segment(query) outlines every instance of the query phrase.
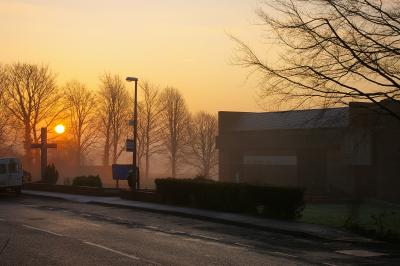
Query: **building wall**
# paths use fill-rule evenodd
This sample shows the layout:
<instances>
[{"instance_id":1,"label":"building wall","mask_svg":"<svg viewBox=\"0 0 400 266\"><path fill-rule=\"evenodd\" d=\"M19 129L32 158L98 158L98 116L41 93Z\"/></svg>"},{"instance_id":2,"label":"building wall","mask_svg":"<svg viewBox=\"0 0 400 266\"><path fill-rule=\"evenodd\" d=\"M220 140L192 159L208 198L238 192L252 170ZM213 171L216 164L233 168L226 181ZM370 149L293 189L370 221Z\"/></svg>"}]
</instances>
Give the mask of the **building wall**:
<instances>
[{"instance_id":1,"label":"building wall","mask_svg":"<svg viewBox=\"0 0 400 266\"><path fill-rule=\"evenodd\" d=\"M239 131L235 129L235 120L241 114L222 112L219 117L219 135L216 140L219 151L219 168L220 180L232 182L246 182L258 184L264 184L298 186L306 187L308 193L313 194L332 195L345 198L375 198L400 202L400 121L392 116L383 114L373 105L366 103L352 103L349 108L350 116L349 123L346 127L336 128L320 128L253 130ZM295 156L296 164L279 163L280 156L283 161L287 160L287 156ZM400 104L391 102L386 104L394 111L400 113ZM253 160L245 159L252 156Z\"/></svg>"},{"instance_id":2,"label":"building wall","mask_svg":"<svg viewBox=\"0 0 400 266\"><path fill-rule=\"evenodd\" d=\"M247 182L257 184L266 184L290 186L302 186L307 187L309 192L318 193L322 190L325 191L328 187L328 170L339 172L344 169L341 165L331 164L328 169L327 158L329 150L339 150L340 144L338 141L339 137L343 135L342 129L320 129L316 130L279 130L251 132L228 132L218 137L219 156L219 172L221 181L238 182Z\"/></svg>"},{"instance_id":3,"label":"building wall","mask_svg":"<svg viewBox=\"0 0 400 266\"><path fill-rule=\"evenodd\" d=\"M393 130L380 130L376 132L376 161L377 167L376 171L377 195L379 198L387 200L400 202L400 130L391 129Z\"/></svg>"}]
</instances>

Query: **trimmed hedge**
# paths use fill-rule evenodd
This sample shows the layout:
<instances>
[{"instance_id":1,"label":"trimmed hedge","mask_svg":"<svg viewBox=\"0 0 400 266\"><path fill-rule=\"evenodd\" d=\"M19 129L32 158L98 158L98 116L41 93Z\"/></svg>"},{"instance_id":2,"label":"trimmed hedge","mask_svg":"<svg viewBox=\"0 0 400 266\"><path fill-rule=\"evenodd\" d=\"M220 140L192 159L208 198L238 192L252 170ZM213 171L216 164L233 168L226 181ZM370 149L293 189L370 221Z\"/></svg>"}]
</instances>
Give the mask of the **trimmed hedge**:
<instances>
[{"instance_id":1,"label":"trimmed hedge","mask_svg":"<svg viewBox=\"0 0 400 266\"><path fill-rule=\"evenodd\" d=\"M304 208L304 188L291 187L258 186L242 183L231 183L217 182L210 180L176 179L170 178L165 179L155 179L157 192L164 203L173 204L222 211L257 214L269 217L284 219L292 219L299 218Z\"/></svg>"},{"instance_id":2,"label":"trimmed hedge","mask_svg":"<svg viewBox=\"0 0 400 266\"><path fill-rule=\"evenodd\" d=\"M93 176L95 175L91 175L87 176L78 176L73 179L72 185L75 186L82 186L93 187L97 187L102 188L102 182L99 176L100 175Z\"/></svg>"}]
</instances>

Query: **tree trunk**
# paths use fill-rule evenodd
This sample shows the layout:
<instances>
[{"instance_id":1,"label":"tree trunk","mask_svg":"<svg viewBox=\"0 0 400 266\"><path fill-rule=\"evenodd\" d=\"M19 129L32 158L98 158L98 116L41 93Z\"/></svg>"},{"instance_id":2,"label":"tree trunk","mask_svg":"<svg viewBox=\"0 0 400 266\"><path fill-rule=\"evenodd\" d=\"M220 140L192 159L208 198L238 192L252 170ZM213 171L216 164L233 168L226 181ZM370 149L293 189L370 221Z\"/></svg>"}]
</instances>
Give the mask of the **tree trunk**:
<instances>
[{"instance_id":1,"label":"tree trunk","mask_svg":"<svg viewBox=\"0 0 400 266\"><path fill-rule=\"evenodd\" d=\"M109 165L109 161L110 145L110 135L111 134L107 133L105 141L103 156L103 166L107 166Z\"/></svg>"},{"instance_id":2,"label":"tree trunk","mask_svg":"<svg viewBox=\"0 0 400 266\"><path fill-rule=\"evenodd\" d=\"M114 139L113 142L113 155L112 160L113 164L115 164L117 160L117 153L118 145L118 141Z\"/></svg>"},{"instance_id":3,"label":"tree trunk","mask_svg":"<svg viewBox=\"0 0 400 266\"><path fill-rule=\"evenodd\" d=\"M24 142L24 146L25 154L24 163L25 167L31 171L32 163L32 152L31 145L32 141L30 131L29 121L28 123L25 123Z\"/></svg>"},{"instance_id":4,"label":"tree trunk","mask_svg":"<svg viewBox=\"0 0 400 266\"><path fill-rule=\"evenodd\" d=\"M149 158L150 160L149 151L150 147L149 146L149 140L147 136L146 146L145 161L145 178L147 179L149 175L149 169L150 165Z\"/></svg>"},{"instance_id":5,"label":"tree trunk","mask_svg":"<svg viewBox=\"0 0 400 266\"><path fill-rule=\"evenodd\" d=\"M176 177L176 161L175 157L171 157L171 177L174 178Z\"/></svg>"}]
</instances>

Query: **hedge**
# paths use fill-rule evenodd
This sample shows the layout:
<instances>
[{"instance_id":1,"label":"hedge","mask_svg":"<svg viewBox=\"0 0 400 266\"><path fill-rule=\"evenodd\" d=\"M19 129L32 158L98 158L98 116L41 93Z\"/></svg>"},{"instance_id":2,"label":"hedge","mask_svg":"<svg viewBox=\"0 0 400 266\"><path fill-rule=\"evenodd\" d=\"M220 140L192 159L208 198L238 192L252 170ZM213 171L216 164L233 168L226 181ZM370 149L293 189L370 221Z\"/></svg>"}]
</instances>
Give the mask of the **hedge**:
<instances>
[{"instance_id":1,"label":"hedge","mask_svg":"<svg viewBox=\"0 0 400 266\"><path fill-rule=\"evenodd\" d=\"M167 203L221 211L245 213L256 214L269 217L284 219L293 219L301 217L301 213L305 206L303 197L305 189L296 187L257 186L243 183L228 183L203 180L183 179L165 178L167 179L155 179L157 193L161 196L162 202Z\"/></svg>"},{"instance_id":2,"label":"hedge","mask_svg":"<svg viewBox=\"0 0 400 266\"><path fill-rule=\"evenodd\" d=\"M95 175L90 175L88 176L78 176L73 179L72 185L75 186L82 186L93 187L97 187L101 188L102 186L102 182L99 176L100 175L93 176Z\"/></svg>"}]
</instances>

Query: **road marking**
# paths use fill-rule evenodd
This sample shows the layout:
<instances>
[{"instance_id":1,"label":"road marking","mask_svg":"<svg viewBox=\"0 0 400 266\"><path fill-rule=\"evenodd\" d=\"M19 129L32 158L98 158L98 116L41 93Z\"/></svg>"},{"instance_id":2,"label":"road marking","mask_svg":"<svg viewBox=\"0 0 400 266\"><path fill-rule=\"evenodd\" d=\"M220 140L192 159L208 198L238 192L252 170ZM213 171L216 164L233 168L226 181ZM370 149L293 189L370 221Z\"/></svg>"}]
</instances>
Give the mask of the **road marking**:
<instances>
[{"instance_id":1,"label":"road marking","mask_svg":"<svg viewBox=\"0 0 400 266\"><path fill-rule=\"evenodd\" d=\"M88 225L98 227L102 227L102 225L90 222L88 222L80 221L79 223Z\"/></svg>"},{"instance_id":2,"label":"road marking","mask_svg":"<svg viewBox=\"0 0 400 266\"><path fill-rule=\"evenodd\" d=\"M159 228L156 226L144 226L149 229L154 229L158 230Z\"/></svg>"},{"instance_id":3,"label":"road marking","mask_svg":"<svg viewBox=\"0 0 400 266\"><path fill-rule=\"evenodd\" d=\"M221 240L220 238L216 238L204 235L198 234L189 234L192 236L201 238L206 239L217 241Z\"/></svg>"},{"instance_id":4,"label":"road marking","mask_svg":"<svg viewBox=\"0 0 400 266\"><path fill-rule=\"evenodd\" d=\"M186 233L182 231L173 230L169 230L170 233L177 234L182 234L186 235Z\"/></svg>"},{"instance_id":5,"label":"road marking","mask_svg":"<svg viewBox=\"0 0 400 266\"><path fill-rule=\"evenodd\" d=\"M86 241L83 241L83 243L103 249L114 253L117 254L130 258L135 260L139 260L141 258L135 257L137 256L132 255L116 250L106 247L101 245Z\"/></svg>"},{"instance_id":6,"label":"road marking","mask_svg":"<svg viewBox=\"0 0 400 266\"><path fill-rule=\"evenodd\" d=\"M335 264L327 263L323 263L323 265L332 266L338 266Z\"/></svg>"},{"instance_id":7,"label":"road marking","mask_svg":"<svg viewBox=\"0 0 400 266\"><path fill-rule=\"evenodd\" d=\"M255 248L252 246L248 245L236 242L234 244L242 247L251 248Z\"/></svg>"},{"instance_id":8,"label":"road marking","mask_svg":"<svg viewBox=\"0 0 400 266\"><path fill-rule=\"evenodd\" d=\"M281 252L274 251L276 252L271 252L271 253L283 256L291 257L296 258L298 258L298 256L293 255Z\"/></svg>"},{"instance_id":9,"label":"road marking","mask_svg":"<svg viewBox=\"0 0 400 266\"><path fill-rule=\"evenodd\" d=\"M130 258L136 260L141 260L154 265L162 265L158 263L153 261L137 257L137 256L125 253L111 248L106 247L102 245L94 243L87 241L81 241L85 244L97 247L111 252L116 254Z\"/></svg>"},{"instance_id":10,"label":"road marking","mask_svg":"<svg viewBox=\"0 0 400 266\"><path fill-rule=\"evenodd\" d=\"M337 253L354 256L361 257L373 257L384 256L388 254L382 253L366 250L338 250Z\"/></svg>"},{"instance_id":11,"label":"road marking","mask_svg":"<svg viewBox=\"0 0 400 266\"><path fill-rule=\"evenodd\" d=\"M168 236L169 237L173 235L162 232L157 231L156 233L155 231L155 234L163 236Z\"/></svg>"},{"instance_id":12,"label":"road marking","mask_svg":"<svg viewBox=\"0 0 400 266\"><path fill-rule=\"evenodd\" d=\"M195 242L204 242L200 239L196 238L185 238L187 237L183 238L183 240L185 240Z\"/></svg>"},{"instance_id":13,"label":"road marking","mask_svg":"<svg viewBox=\"0 0 400 266\"><path fill-rule=\"evenodd\" d=\"M24 227L35 230L43 232L54 235L61 237L63 236L63 235L50 231L43 229L38 228L31 226L23 224Z\"/></svg>"}]
</instances>

